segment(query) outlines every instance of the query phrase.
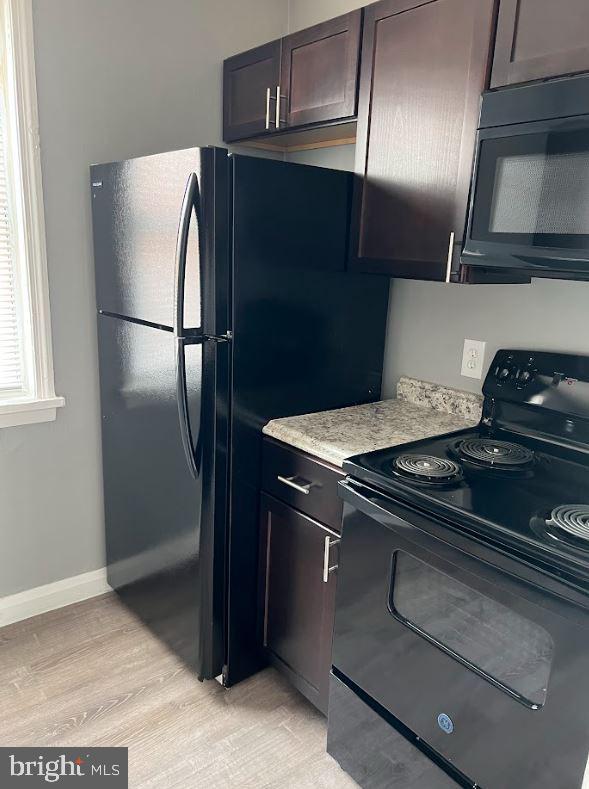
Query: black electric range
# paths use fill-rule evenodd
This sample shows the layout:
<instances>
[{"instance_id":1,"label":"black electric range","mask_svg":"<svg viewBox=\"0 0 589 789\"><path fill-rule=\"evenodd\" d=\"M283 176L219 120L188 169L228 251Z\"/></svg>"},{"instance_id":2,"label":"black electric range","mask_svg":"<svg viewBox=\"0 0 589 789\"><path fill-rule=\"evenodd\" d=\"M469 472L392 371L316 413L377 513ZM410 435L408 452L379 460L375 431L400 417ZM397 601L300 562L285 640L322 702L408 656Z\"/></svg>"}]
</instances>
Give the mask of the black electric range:
<instances>
[{"instance_id":1,"label":"black electric range","mask_svg":"<svg viewBox=\"0 0 589 789\"><path fill-rule=\"evenodd\" d=\"M589 684L586 668L589 651L589 357L518 350L499 350L485 379L482 418L477 427L353 457L343 464L348 478L339 484L345 510L339 562L327 749L362 787L469 787L535 789L582 789L589 748Z\"/></svg>"},{"instance_id":2,"label":"black electric range","mask_svg":"<svg viewBox=\"0 0 589 789\"><path fill-rule=\"evenodd\" d=\"M448 520L451 528L463 529L474 537L515 552L522 559L544 571L589 590L589 453L580 449L576 451L544 440L481 424L479 427L358 456L344 463L344 470L353 478L378 488L403 502Z\"/></svg>"}]
</instances>

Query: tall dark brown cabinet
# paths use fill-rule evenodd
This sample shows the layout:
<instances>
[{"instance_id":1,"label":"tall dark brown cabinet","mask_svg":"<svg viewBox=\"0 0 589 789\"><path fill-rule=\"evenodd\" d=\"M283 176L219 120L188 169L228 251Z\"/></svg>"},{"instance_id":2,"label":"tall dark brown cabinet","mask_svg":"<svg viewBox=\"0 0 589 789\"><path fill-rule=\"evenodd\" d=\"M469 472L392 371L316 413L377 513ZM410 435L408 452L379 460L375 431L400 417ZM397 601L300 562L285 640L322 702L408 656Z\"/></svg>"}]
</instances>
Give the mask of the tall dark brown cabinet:
<instances>
[{"instance_id":1,"label":"tall dark brown cabinet","mask_svg":"<svg viewBox=\"0 0 589 789\"><path fill-rule=\"evenodd\" d=\"M510 84L552 77L589 70L589 0L500 0L491 87L498 87Z\"/></svg>"},{"instance_id":2,"label":"tall dark brown cabinet","mask_svg":"<svg viewBox=\"0 0 589 789\"><path fill-rule=\"evenodd\" d=\"M446 280L457 267L465 224L480 95L488 80L491 33L496 0L435 0L425 3L414 0L383 0L365 8L356 156L355 227L351 244L351 265L354 269L417 279Z\"/></svg>"}]
</instances>

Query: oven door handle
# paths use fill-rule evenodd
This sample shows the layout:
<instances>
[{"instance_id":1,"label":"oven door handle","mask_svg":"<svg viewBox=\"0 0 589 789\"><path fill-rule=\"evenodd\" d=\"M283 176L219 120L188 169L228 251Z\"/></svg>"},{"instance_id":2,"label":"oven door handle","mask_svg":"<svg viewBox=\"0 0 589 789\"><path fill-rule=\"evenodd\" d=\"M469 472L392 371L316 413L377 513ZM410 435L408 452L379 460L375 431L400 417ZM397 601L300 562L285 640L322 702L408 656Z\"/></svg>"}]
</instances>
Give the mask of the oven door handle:
<instances>
[{"instance_id":1,"label":"oven door handle","mask_svg":"<svg viewBox=\"0 0 589 789\"><path fill-rule=\"evenodd\" d=\"M507 590L510 594L517 594L520 590L521 579L510 575L504 570L492 565L480 554L486 548L478 544L475 539L443 525L442 519L436 523L436 519L430 516L421 516L417 513L407 512L407 519L396 513L392 509L406 509L407 505L366 487L349 478L338 482L340 498L376 521L394 535L398 542L399 548L412 551L415 556L441 568L445 564L450 563L461 574L465 572L482 580L488 584L497 585L500 578L505 578ZM419 526L419 520L426 520L432 527L431 531Z\"/></svg>"},{"instance_id":2,"label":"oven door handle","mask_svg":"<svg viewBox=\"0 0 589 789\"><path fill-rule=\"evenodd\" d=\"M338 482L339 494L344 501L361 510L367 515L377 520L390 531L392 531L401 537L415 541L422 538L422 542L426 542L430 539L437 539L432 535L430 535L414 523L410 523L392 512L389 508L385 506L386 502L385 496L355 483L350 477ZM381 500L384 506L379 506Z\"/></svg>"}]
</instances>

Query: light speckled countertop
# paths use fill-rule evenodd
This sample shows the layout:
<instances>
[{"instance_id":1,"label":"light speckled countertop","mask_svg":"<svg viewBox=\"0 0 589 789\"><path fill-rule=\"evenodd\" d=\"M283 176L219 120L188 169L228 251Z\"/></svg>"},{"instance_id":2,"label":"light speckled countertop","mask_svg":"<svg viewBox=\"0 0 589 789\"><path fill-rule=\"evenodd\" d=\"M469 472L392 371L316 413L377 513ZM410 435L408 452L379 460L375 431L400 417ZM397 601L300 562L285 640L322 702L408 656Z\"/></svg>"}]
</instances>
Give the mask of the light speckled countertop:
<instances>
[{"instance_id":1,"label":"light speckled countertop","mask_svg":"<svg viewBox=\"0 0 589 789\"><path fill-rule=\"evenodd\" d=\"M397 385L397 398L369 404L322 412L273 420L264 427L263 433L341 468L344 459L356 454L392 446L472 426L478 423L480 417L482 397L475 394L409 378L402 377Z\"/></svg>"}]
</instances>

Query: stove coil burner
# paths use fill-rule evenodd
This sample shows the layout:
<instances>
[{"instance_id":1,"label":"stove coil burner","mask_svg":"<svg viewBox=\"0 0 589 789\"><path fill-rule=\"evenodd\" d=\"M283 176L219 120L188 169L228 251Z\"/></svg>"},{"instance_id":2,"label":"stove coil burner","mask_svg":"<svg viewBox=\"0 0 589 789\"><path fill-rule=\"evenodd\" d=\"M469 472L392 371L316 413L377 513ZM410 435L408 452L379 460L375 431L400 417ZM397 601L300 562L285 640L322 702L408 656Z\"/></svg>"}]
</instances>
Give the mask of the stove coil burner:
<instances>
[{"instance_id":1,"label":"stove coil burner","mask_svg":"<svg viewBox=\"0 0 589 789\"><path fill-rule=\"evenodd\" d=\"M393 463L394 470L402 475L419 481L438 484L452 482L461 478L461 470L459 465L453 461L443 458L420 454L405 454L397 457Z\"/></svg>"},{"instance_id":2,"label":"stove coil burner","mask_svg":"<svg viewBox=\"0 0 589 789\"><path fill-rule=\"evenodd\" d=\"M562 532L575 538L589 543L589 505L568 504L559 506L553 509L545 524L555 530Z\"/></svg>"},{"instance_id":3,"label":"stove coil burner","mask_svg":"<svg viewBox=\"0 0 589 789\"><path fill-rule=\"evenodd\" d=\"M534 461L534 453L525 447L510 442L488 439L466 439L459 442L457 446L458 453L465 459L477 464L489 467L497 467L514 470L529 466Z\"/></svg>"}]
</instances>

